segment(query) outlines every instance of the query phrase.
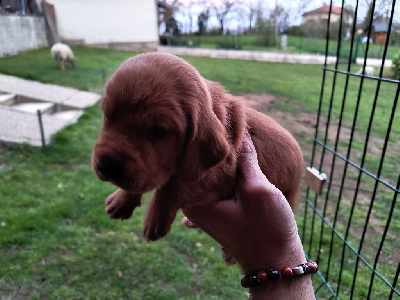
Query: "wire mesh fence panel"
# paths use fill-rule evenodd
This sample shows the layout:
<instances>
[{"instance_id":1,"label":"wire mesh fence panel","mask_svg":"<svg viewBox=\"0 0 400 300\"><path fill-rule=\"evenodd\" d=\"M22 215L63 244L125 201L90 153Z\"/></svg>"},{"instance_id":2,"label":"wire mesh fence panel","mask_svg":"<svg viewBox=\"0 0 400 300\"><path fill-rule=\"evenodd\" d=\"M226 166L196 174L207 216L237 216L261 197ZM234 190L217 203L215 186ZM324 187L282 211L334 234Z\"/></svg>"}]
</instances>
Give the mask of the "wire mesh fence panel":
<instances>
[{"instance_id":1,"label":"wire mesh fence panel","mask_svg":"<svg viewBox=\"0 0 400 300\"><path fill-rule=\"evenodd\" d=\"M370 49L376 49L374 31L377 26L377 19L374 12L384 4L375 0L369 5L367 17L362 11L362 1L342 1L342 7L351 7L354 15L351 24L345 24L341 10L340 20L334 23L340 33L346 27L346 34L351 36L345 42L342 35L338 36L336 42L332 40L330 31L334 22L331 18L332 0L328 16L325 51L326 57L332 53L332 43L335 47L336 64L332 66L324 63L317 123L310 166L326 174L327 178L322 194L318 195L309 188L305 194L304 216L300 230L307 256L319 264L319 277L314 277L314 287L317 298L326 299L385 299L400 297L398 282L400 267L400 202L399 198L400 172L400 110L398 103L400 88L400 80L392 75L388 62L390 47L390 36L395 33L394 26L400 10L400 5L393 1L386 3L387 10L386 15L378 20L386 23L386 36L380 40L380 55L377 60L375 53L370 53ZM363 56L360 60L360 47Z\"/></svg>"}]
</instances>

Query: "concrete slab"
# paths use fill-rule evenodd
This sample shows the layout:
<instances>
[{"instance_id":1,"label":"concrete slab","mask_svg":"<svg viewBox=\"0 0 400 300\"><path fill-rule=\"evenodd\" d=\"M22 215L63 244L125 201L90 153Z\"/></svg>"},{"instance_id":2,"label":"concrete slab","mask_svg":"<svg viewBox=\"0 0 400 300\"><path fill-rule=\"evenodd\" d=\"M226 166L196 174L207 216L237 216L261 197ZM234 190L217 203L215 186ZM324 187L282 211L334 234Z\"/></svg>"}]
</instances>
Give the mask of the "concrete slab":
<instances>
[{"instance_id":1,"label":"concrete slab","mask_svg":"<svg viewBox=\"0 0 400 300\"><path fill-rule=\"evenodd\" d=\"M76 122L83 113L83 109L94 104L101 99L101 95L90 92L81 91L71 88L37 82L0 74L0 100L4 98L3 102L0 101L0 140L15 143L27 143L33 146L42 146L42 139L37 110L45 111L56 103L68 106L67 110L51 113L42 113L42 119L45 143L49 143L52 135L61 130L70 124ZM10 96L5 95L21 96L42 101L42 102L17 103L10 105L5 105L6 101L10 101Z\"/></svg>"},{"instance_id":2,"label":"concrete slab","mask_svg":"<svg viewBox=\"0 0 400 300\"><path fill-rule=\"evenodd\" d=\"M381 67L382 63L382 59L378 59L368 58L366 61L366 66L370 66ZM385 59L384 63L384 67L391 67L392 65L392 61L389 59ZM364 58L357 58L356 60L356 64L361 65L365 64L364 63Z\"/></svg>"},{"instance_id":3,"label":"concrete slab","mask_svg":"<svg viewBox=\"0 0 400 300\"><path fill-rule=\"evenodd\" d=\"M0 140L15 143L27 143L33 146L42 146L40 127L37 115L35 114L12 110L0 110ZM46 144L49 143L51 136L66 126L67 124L64 119L59 119L45 115L43 117L43 124Z\"/></svg>"},{"instance_id":4,"label":"concrete slab","mask_svg":"<svg viewBox=\"0 0 400 300\"><path fill-rule=\"evenodd\" d=\"M171 47L159 46L157 50L161 52L165 52L177 55L199 56L204 57L220 58L237 59L250 60L274 62L296 63L303 64L324 64L325 60L325 55L293 54L295 53L276 52L252 51L238 50L212 49L197 48ZM336 57L330 56L326 59L328 64L334 64L336 61Z\"/></svg>"},{"instance_id":5,"label":"concrete slab","mask_svg":"<svg viewBox=\"0 0 400 300\"><path fill-rule=\"evenodd\" d=\"M12 109L24 112L35 114L37 113L37 110L45 110L53 106L54 104L48 102L44 102L42 103L26 103L14 105L11 107Z\"/></svg>"},{"instance_id":6,"label":"concrete slab","mask_svg":"<svg viewBox=\"0 0 400 300\"><path fill-rule=\"evenodd\" d=\"M0 105L8 105L9 102L13 102L14 99L16 95L14 94L0 94Z\"/></svg>"},{"instance_id":7,"label":"concrete slab","mask_svg":"<svg viewBox=\"0 0 400 300\"><path fill-rule=\"evenodd\" d=\"M63 120L70 121L74 120L76 121L83 113L83 111L79 110L78 111L74 110L68 110L70 111L65 111L53 114L52 117L60 119L65 119Z\"/></svg>"},{"instance_id":8,"label":"concrete slab","mask_svg":"<svg viewBox=\"0 0 400 300\"><path fill-rule=\"evenodd\" d=\"M203 57L222 58L237 59L261 61L306 64L324 64L325 60L325 55L300 54L281 52L248 51L242 50L209 49L199 48L174 47L158 46L157 50L161 52L171 53L177 55L198 56ZM367 59L367 65L380 67L383 61L379 59ZM327 60L327 64L336 64L336 56L328 56ZM384 63L384 67L390 67L392 64L391 60L386 59ZM356 63L363 66L364 58L357 58Z\"/></svg>"},{"instance_id":9,"label":"concrete slab","mask_svg":"<svg viewBox=\"0 0 400 300\"><path fill-rule=\"evenodd\" d=\"M66 100L63 104L70 106L79 108L83 108L94 105L97 101L98 102L101 96L97 94L89 92L83 91L78 91L78 92L74 94Z\"/></svg>"},{"instance_id":10,"label":"concrete slab","mask_svg":"<svg viewBox=\"0 0 400 300\"><path fill-rule=\"evenodd\" d=\"M22 79L17 77L0 74L0 91L16 94L27 97L31 97L40 100L44 101L48 101L56 103L61 103L65 101L71 97L78 92L76 89L49 84L46 84L29 80Z\"/></svg>"}]
</instances>

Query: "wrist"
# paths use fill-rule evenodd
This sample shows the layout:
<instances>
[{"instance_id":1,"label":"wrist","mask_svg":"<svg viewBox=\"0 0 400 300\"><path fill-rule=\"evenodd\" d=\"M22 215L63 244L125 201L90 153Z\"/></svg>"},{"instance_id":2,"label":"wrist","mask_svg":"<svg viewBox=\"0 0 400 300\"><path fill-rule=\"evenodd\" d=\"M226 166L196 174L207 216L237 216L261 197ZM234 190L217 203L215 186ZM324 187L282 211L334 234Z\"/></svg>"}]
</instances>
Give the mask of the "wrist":
<instances>
[{"instance_id":1,"label":"wrist","mask_svg":"<svg viewBox=\"0 0 400 300\"><path fill-rule=\"evenodd\" d=\"M289 278L280 278L274 281L268 281L262 284L256 286L252 286L249 291L252 299L315 299L312 283L310 275L302 275ZM281 255L272 257L269 255L258 257L253 257L253 261L246 262L246 264L241 265L245 275L249 275L256 274L260 271L264 270L266 271L272 268L280 270L286 266L295 267L305 263L306 259L300 238L297 234L293 241L286 246L284 250L280 251L275 251L272 253L278 253Z\"/></svg>"},{"instance_id":2,"label":"wrist","mask_svg":"<svg viewBox=\"0 0 400 300\"><path fill-rule=\"evenodd\" d=\"M261 270L267 270L272 268L276 268L280 270L283 266L296 266L302 263L306 262L306 260L302 244L299 236L297 234L292 241L287 243L282 249L276 249L272 251L261 251L258 253L250 256L245 260L238 260L238 264L239 263L245 275L253 274ZM265 246L265 249L268 249L268 246Z\"/></svg>"},{"instance_id":3,"label":"wrist","mask_svg":"<svg viewBox=\"0 0 400 300\"><path fill-rule=\"evenodd\" d=\"M252 300L273 299L277 300L281 299L283 300L290 299L315 299L314 293L312 285L311 276L307 275L293 278L285 279L281 279L277 281L269 282L268 283L250 288L249 292Z\"/></svg>"}]
</instances>

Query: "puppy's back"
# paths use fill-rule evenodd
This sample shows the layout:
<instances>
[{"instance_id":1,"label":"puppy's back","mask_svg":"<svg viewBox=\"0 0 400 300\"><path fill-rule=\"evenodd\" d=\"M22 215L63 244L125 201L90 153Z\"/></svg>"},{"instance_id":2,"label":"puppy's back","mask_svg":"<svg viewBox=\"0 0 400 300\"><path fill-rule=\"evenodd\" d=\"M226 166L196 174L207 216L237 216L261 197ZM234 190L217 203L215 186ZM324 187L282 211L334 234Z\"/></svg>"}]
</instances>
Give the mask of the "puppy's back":
<instances>
[{"instance_id":1,"label":"puppy's back","mask_svg":"<svg viewBox=\"0 0 400 300\"><path fill-rule=\"evenodd\" d=\"M295 208L300 197L300 186L304 165L302 152L296 140L290 133L274 120L270 117L251 108L240 98L227 93L225 89L217 83L209 81L207 83L213 102L213 109L216 114L225 127L227 132L229 142L232 148L232 153L230 156L233 161L227 161L224 166L220 166L220 171L234 176L235 172L232 171L232 166L236 166L235 158L240 150L244 134L246 129L249 131L256 149L259 162L261 169L268 179L283 192L292 208ZM221 173L216 176L222 178Z\"/></svg>"},{"instance_id":2,"label":"puppy's back","mask_svg":"<svg viewBox=\"0 0 400 300\"><path fill-rule=\"evenodd\" d=\"M300 195L300 186L304 165L302 152L295 138L285 129L270 117L251 108L246 107L247 125L257 152L258 159L260 167L263 172L270 181L272 183L279 188L286 197L292 208L296 208Z\"/></svg>"}]
</instances>

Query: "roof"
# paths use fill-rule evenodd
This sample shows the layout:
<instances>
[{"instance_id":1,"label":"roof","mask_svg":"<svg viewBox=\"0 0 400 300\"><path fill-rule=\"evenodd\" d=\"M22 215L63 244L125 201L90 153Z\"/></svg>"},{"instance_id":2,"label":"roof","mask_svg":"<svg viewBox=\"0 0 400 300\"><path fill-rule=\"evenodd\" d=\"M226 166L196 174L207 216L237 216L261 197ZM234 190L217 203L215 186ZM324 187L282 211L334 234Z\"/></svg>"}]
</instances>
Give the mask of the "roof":
<instances>
[{"instance_id":1,"label":"roof","mask_svg":"<svg viewBox=\"0 0 400 300\"><path fill-rule=\"evenodd\" d=\"M326 4L322 5L324 6L318 8L304 13L303 16L312 15L328 14L330 10L330 5ZM333 14L340 15L342 10L342 8L340 7L332 7L331 13ZM344 8L344 13L352 14L354 13L350 10L346 8Z\"/></svg>"}]
</instances>

